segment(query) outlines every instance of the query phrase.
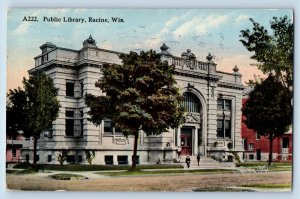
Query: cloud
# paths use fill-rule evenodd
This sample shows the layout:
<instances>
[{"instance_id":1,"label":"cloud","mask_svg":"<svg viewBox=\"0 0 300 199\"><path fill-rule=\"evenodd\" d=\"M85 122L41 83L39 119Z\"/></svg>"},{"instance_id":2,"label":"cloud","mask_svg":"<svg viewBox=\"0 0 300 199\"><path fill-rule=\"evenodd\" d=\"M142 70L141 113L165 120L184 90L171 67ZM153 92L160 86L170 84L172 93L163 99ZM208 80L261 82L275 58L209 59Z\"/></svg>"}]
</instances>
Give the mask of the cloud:
<instances>
[{"instance_id":1,"label":"cloud","mask_svg":"<svg viewBox=\"0 0 300 199\"><path fill-rule=\"evenodd\" d=\"M244 14L242 14L238 16L235 21L237 22L244 21L248 20L250 17L251 16Z\"/></svg>"},{"instance_id":2,"label":"cloud","mask_svg":"<svg viewBox=\"0 0 300 199\"><path fill-rule=\"evenodd\" d=\"M31 23L22 23L15 29L14 33L19 34L21 34L26 33Z\"/></svg>"},{"instance_id":3,"label":"cloud","mask_svg":"<svg viewBox=\"0 0 300 199\"><path fill-rule=\"evenodd\" d=\"M186 22L179 27L174 31L173 30L173 35L175 39L178 39L183 36L191 32L201 33L199 34L204 33L210 29L213 28L217 27L227 21L228 17L228 15L211 15L207 17L196 16L191 20Z\"/></svg>"}]
</instances>

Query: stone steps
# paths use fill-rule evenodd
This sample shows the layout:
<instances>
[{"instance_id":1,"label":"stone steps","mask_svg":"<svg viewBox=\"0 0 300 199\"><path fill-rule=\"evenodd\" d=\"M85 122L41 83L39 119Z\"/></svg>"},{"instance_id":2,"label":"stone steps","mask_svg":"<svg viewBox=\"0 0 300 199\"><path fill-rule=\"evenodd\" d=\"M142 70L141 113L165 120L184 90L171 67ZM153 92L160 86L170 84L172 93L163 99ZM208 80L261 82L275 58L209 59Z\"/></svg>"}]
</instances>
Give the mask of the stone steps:
<instances>
[{"instance_id":1,"label":"stone steps","mask_svg":"<svg viewBox=\"0 0 300 199\"><path fill-rule=\"evenodd\" d=\"M235 164L233 163L229 163L227 162L221 163L209 157L202 157L200 158L199 167L198 165L196 156L190 156L191 161L190 168L191 169L231 169L235 168ZM182 156L179 160L180 160L180 163L185 167L183 168L187 168L187 163L186 165L185 160L186 156Z\"/></svg>"}]
</instances>

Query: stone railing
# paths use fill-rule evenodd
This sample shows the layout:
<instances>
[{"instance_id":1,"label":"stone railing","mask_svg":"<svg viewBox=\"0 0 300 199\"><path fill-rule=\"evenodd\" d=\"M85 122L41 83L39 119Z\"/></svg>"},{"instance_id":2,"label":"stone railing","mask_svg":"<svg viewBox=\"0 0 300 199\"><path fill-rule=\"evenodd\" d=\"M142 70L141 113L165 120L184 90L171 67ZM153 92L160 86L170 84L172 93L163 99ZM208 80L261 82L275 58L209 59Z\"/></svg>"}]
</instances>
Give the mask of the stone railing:
<instances>
[{"instance_id":1,"label":"stone railing","mask_svg":"<svg viewBox=\"0 0 300 199\"><path fill-rule=\"evenodd\" d=\"M195 60L188 60L183 58L177 57L172 57L172 64L176 66L175 67L179 69L192 70L202 72L207 72L208 70L209 63L205 62L203 62Z\"/></svg>"}]
</instances>

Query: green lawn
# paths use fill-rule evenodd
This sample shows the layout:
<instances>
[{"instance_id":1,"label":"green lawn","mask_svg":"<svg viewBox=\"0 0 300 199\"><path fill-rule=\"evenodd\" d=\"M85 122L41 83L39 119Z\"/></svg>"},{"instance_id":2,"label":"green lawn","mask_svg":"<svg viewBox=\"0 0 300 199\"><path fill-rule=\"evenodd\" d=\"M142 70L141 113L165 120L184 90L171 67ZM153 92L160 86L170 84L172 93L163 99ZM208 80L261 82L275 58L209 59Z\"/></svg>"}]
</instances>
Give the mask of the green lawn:
<instances>
[{"instance_id":1,"label":"green lawn","mask_svg":"<svg viewBox=\"0 0 300 199\"><path fill-rule=\"evenodd\" d=\"M68 171L96 171L115 170L129 170L131 167L131 165L81 165L77 164L59 165L43 165L39 164L38 166L37 164L37 169L42 170L49 170ZM137 169L176 169L183 168L183 166L181 165L168 165L163 164L161 165L137 165ZM25 169L29 168L32 166L28 164L19 164L14 167L14 168Z\"/></svg>"},{"instance_id":2,"label":"green lawn","mask_svg":"<svg viewBox=\"0 0 300 199\"><path fill-rule=\"evenodd\" d=\"M75 180L84 179L88 179L84 176L75 174L69 174L62 173L58 174L50 175L49 177L53 178L57 180L72 180L77 179Z\"/></svg>"},{"instance_id":3,"label":"green lawn","mask_svg":"<svg viewBox=\"0 0 300 199\"><path fill-rule=\"evenodd\" d=\"M232 173L232 170L224 169L207 169L203 170L170 170L166 171L162 170L144 171L146 170L130 171L112 172L97 172L96 174L102 175L115 177L122 176L135 176L154 175L161 175L161 174L165 175L180 174L208 174L227 173Z\"/></svg>"},{"instance_id":4,"label":"green lawn","mask_svg":"<svg viewBox=\"0 0 300 199\"><path fill-rule=\"evenodd\" d=\"M270 189L275 188L273 189L286 188L291 188L291 184L252 184L248 185L242 185L242 187L246 187L257 188L266 188Z\"/></svg>"}]
</instances>

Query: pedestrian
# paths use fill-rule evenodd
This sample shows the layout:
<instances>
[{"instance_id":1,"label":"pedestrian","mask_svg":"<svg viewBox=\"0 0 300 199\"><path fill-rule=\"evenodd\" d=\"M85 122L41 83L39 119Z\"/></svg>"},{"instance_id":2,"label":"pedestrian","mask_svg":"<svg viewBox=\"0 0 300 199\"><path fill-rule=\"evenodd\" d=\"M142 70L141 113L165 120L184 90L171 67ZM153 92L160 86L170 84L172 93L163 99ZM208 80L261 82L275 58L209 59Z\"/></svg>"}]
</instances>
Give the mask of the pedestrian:
<instances>
[{"instance_id":1,"label":"pedestrian","mask_svg":"<svg viewBox=\"0 0 300 199\"><path fill-rule=\"evenodd\" d=\"M182 158L181 157L181 146L178 146L178 150L177 151L178 155L178 159Z\"/></svg>"},{"instance_id":2,"label":"pedestrian","mask_svg":"<svg viewBox=\"0 0 300 199\"><path fill-rule=\"evenodd\" d=\"M200 153L198 153L197 158L197 162L199 167L200 159Z\"/></svg>"},{"instance_id":3,"label":"pedestrian","mask_svg":"<svg viewBox=\"0 0 300 199\"><path fill-rule=\"evenodd\" d=\"M189 156L187 156L186 159L186 163L188 168L190 168L190 164L191 160Z\"/></svg>"}]
</instances>

